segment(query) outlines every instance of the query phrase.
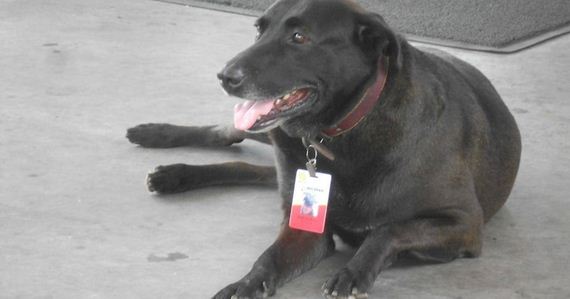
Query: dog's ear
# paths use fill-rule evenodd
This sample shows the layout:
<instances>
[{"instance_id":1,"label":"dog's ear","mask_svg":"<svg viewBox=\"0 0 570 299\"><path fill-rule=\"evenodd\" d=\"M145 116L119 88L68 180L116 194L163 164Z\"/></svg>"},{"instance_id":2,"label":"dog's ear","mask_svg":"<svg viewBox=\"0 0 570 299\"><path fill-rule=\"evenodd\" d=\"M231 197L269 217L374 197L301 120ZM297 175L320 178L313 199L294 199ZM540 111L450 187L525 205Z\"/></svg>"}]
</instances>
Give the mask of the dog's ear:
<instances>
[{"instance_id":1,"label":"dog's ear","mask_svg":"<svg viewBox=\"0 0 570 299\"><path fill-rule=\"evenodd\" d=\"M356 41L365 53L365 54L374 59L378 59L381 55L389 57L391 67L394 67L399 70L401 66L400 41L397 36L380 15L373 13L358 13L356 20Z\"/></svg>"}]
</instances>

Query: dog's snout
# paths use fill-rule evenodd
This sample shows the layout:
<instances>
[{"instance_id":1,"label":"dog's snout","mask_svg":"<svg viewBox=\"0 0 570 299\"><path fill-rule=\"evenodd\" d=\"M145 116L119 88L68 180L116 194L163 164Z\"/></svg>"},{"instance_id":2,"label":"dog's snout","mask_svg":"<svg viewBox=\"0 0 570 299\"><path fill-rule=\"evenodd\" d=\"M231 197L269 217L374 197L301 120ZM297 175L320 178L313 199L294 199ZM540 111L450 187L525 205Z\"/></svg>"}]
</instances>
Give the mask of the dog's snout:
<instances>
[{"instance_id":1,"label":"dog's snout","mask_svg":"<svg viewBox=\"0 0 570 299\"><path fill-rule=\"evenodd\" d=\"M243 84L245 78L245 74L242 68L233 66L234 67L227 67L217 74L217 76L221 83L224 88L229 92L235 91L237 89Z\"/></svg>"}]
</instances>

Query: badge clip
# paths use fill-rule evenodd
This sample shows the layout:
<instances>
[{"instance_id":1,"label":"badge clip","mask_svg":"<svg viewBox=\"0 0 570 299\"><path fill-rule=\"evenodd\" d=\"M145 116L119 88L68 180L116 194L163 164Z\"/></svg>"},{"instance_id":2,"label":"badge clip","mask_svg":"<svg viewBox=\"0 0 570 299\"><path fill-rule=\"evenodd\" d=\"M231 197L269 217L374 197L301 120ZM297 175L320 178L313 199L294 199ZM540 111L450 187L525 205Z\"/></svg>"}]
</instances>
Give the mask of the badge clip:
<instances>
[{"instance_id":1,"label":"badge clip","mask_svg":"<svg viewBox=\"0 0 570 299\"><path fill-rule=\"evenodd\" d=\"M313 145L309 145L306 149L306 157L307 159L306 168L309 173L311 177L316 177L317 163L318 152Z\"/></svg>"}]
</instances>

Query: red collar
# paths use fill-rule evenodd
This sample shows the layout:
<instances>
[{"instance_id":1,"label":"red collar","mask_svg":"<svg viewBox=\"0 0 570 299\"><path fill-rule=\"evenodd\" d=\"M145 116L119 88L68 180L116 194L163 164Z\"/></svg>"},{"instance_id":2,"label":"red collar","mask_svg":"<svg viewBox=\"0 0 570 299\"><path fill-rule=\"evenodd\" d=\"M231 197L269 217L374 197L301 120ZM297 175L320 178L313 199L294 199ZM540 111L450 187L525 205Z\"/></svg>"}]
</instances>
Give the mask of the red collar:
<instances>
[{"instance_id":1,"label":"red collar","mask_svg":"<svg viewBox=\"0 0 570 299\"><path fill-rule=\"evenodd\" d=\"M369 86L362 97L353 109L346 114L337 124L322 131L322 134L326 137L334 137L342 134L354 128L372 109L378 101L383 90L387 79L387 63L383 57L378 60L378 70L376 74L376 78L372 85Z\"/></svg>"}]
</instances>

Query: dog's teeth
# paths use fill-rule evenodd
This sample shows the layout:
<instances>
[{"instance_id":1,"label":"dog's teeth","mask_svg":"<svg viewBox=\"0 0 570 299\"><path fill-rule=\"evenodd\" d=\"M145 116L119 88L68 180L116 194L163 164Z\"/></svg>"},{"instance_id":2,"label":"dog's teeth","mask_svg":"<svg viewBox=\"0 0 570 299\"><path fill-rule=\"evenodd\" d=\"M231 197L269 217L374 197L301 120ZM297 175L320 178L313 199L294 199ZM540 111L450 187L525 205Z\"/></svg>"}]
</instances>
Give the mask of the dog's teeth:
<instances>
[{"instance_id":1,"label":"dog's teeth","mask_svg":"<svg viewBox=\"0 0 570 299\"><path fill-rule=\"evenodd\" d=\"M284 96L283 99L284 100L288 100L289 99L291 95L289 94L288 94Z\"/></svg>"}]
</instances>

